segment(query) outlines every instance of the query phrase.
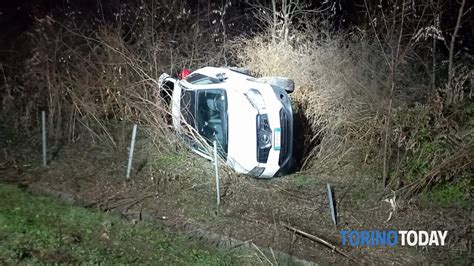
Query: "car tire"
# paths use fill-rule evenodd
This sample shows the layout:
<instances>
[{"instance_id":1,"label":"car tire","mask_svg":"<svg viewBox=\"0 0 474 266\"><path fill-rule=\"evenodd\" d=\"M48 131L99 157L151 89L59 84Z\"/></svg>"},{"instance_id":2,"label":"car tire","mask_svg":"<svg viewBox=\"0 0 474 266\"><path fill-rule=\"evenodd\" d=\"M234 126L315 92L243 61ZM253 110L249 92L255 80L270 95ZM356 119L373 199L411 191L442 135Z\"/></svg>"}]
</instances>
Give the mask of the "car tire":
<instances>
[{"instance_id":1,"label":"car tire","mask_svg":"<svg viewBox=\"0 0 474 266\"><path fill-rule=\"evenodd\" d=\"M273 86L276 86L282 88L288 93L292 93L294 90L294 81L291 79L290 79L283 77L262 77L264 78L260 78L257 80L264 82Z\"/></svg>"}]
</instances>

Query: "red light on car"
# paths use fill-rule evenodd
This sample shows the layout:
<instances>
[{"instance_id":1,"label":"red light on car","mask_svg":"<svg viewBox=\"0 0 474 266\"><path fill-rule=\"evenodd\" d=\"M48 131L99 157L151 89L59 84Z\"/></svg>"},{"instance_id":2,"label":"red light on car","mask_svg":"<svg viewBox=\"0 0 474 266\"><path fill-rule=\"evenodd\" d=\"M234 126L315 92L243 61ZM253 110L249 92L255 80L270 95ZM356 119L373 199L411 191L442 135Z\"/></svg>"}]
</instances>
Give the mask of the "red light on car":
<instances>
[{"instance_id":1,"label":"red light on car","mask_svg":"<svg viewBox=\"0 0 474 266\"><path fill-rule=\"evenodd\" d=\"M178 74L179 79L185 79L190 73L191 75L191 71L188 69L183 69L179 74L179 76Z\"/></svg>"}]
</instances>

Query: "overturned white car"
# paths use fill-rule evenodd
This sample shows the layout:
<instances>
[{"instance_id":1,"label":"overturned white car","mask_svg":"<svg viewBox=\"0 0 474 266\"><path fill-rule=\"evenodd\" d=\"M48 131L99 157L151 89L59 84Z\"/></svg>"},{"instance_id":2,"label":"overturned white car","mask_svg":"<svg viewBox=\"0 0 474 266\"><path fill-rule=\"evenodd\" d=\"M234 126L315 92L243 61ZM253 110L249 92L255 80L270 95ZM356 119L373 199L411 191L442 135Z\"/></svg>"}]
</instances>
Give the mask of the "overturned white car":
<instances>
[{"instance_id":1,"label":"overturned white car","mask_svg":"<svg viewBox=\"0 0 474 266\"><path fill-rule=\"evenodd\" d=\"M195 71L180 79L171 77L167 74L162 74L159 79L160 89L168 93L171 106L173 127L179 132L184 135L182 128L184 123L189 126L211 145L215 140L218 144L219 152L236 172L258 178L267 178L284 174L289 168L292 162L293 136L293 115L289 95L294 89L293 81L285 78L275 77L256 78L236 69L207 67ZM202 145L187 136L183 137L190 145L195 152L206 158L211 159L210 153Z\"/></svg>"}]
</instances>

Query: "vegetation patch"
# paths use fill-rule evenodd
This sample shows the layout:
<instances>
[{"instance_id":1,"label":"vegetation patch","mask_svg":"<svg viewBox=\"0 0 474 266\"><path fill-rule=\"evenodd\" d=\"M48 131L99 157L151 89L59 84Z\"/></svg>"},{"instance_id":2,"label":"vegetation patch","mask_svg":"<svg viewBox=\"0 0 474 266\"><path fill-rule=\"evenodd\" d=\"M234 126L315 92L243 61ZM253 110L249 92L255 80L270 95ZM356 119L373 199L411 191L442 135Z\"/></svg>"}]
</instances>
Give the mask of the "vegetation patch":
<instances>
[{"instance_id":1,"label":"vegetation patch","mask_svg":"<svg viewBox=\"0 0 474 266\"><path fill-rule=\"evenodd\" d=\"M443 184L435 186L432 190L425 194L422 201L423 202L428 205L435 205L445 207L451 207L458 208L467 209L472 207L472 196L470 190L472 187L472 176L469 178L464 178L451 183Z\"/></svg>"},{"instance_id":2,"label":"vegetation patch","mask_svg":"<svg viewBox=\"0 0 474 266\"><path fill-rule=\"evenodd\" d=\"M200 243L191 241L183 236L168 231L143 224L133 225L116 217L77 207L73 207L44 196L31 195L14 186L0 184L0 197L2 201L0 208L0 263L101 263L124 264L132 263L157 264L226 264L234 262L238 259L236 255L204 246Z\"/></svg>"}]
</instances>

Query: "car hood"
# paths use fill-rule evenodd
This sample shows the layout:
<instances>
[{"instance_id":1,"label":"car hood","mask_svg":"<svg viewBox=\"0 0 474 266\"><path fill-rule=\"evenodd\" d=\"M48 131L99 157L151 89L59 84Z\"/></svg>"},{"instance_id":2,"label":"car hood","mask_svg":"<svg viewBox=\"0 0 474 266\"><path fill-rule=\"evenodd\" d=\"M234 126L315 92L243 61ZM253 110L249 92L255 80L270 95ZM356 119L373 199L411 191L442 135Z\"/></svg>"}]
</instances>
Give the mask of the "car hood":
<instances>
[{"instance_id":1,"label":"car hood","mask_svg":"<svg viewBox=\"0 0 474 266\"><path fill-rule=\"evenodd\" d=\"M243 173L247 173L257 165L256 152L257 139L256 132L256 117L258 113L245 96L243 92L235 90L228 90L228 132L228 151L227 162L238 172Z\"/></svg>"}]
</instances>

